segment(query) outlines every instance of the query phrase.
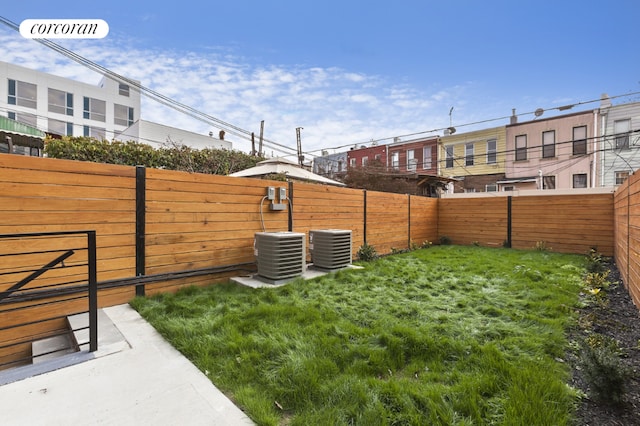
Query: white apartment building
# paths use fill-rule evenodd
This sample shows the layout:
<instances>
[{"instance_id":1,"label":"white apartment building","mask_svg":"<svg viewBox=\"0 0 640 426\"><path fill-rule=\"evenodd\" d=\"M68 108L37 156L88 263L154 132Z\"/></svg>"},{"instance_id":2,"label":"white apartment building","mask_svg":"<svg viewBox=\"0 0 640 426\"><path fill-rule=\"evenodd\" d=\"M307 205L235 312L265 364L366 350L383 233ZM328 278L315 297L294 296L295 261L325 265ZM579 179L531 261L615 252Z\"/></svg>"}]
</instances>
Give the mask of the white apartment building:
<instances>
[{"instance_id":1,"label":"white apartment building","mask_svg":"<svg viewBox=\"0 0 640 426\"><path fill-rule=\"evenodd\" d=\"M207 136L148 121L141 120L141 97L140 90L106 76L96 85L88 84L0 61L0 115L51 134L65 136L83 136L109 140L132 141L148 144L157 147L161 145L175 143L198 149L207 148L232 149L232 142L213 137L213 132Z\"/></svg>"},{"instance_id":2,"label":"white apartment building","mask_svg":"<svg viewBox=\"0 0 640 426\"><path fill-rule=\"evenodd\" d=\"M96 85L87 84L5 62L0 62L0 114L14 120L53 134L73 136L86 136L110 140L137 121L140 116L140 92L129 86L105 77Z\"/></svg>"}]
</instances>

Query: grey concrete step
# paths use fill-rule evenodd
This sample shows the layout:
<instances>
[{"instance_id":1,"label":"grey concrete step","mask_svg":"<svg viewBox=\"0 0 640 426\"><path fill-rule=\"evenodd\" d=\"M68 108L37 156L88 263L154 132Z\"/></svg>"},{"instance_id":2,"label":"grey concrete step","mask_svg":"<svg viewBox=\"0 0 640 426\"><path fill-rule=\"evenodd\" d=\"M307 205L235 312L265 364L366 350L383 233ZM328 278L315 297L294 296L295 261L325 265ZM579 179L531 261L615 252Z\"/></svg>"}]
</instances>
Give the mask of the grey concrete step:
<instances>
[{"instance_id":1,"label":"grey concrete step","mask_svg":"<svg viewBox=\"0 0 640 426\"><path fill-rule=\"evenodd\" d=\"M70 332L39 340L32 343L32 359L34 364L40 363L78 351L77 350Z\"/></svg>"},{"instance_id":2,"label":"grey concrete step","mask_svg":"<svg viewBox=\"0 0 640 426\"><path fill-rule=\"evenodd\" d=\"M128 348L129 346L124 337L105 312L100 308L97 313L98 323L98 351L102 353L111 352ZM88 351L90 339L89 336L89 317L87 312L66 317L75 341L81 351Z\"/></svg>"}]
</instances>

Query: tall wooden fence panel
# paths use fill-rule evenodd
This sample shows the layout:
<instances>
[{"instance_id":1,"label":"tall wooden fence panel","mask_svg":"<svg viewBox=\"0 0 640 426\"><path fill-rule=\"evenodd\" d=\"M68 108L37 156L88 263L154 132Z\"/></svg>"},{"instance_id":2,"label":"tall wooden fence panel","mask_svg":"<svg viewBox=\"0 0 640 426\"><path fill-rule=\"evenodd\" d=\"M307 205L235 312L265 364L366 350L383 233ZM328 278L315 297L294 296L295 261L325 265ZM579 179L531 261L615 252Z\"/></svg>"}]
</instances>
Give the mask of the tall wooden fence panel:
<instances>
[{"instance_id":1,"label":"tall wooden fence panel","mask_svg":"<svg viewBox=\"0 0 640 426\"><path fill-rule=\"evenodd\" d=\"M0 234L10 234L93 230L97 231L98 280L108 280L133 276L135 272L135 172L133 168L2 154L0 158ZM24 290L41 289L61 283L75 283L86 278L86 269L79 266L87 262L87 252L76 249L87 245L76 236L61 236L54 238L7 239L0 244L0 292L19 286ZM34 305L16 312L11 318L5 313L0 321L0 342L11 343L22 341L33 335L43 337L64 327L64 316L87 310L87 300L76 299L62 302ZM133 290L128 287L101 291L100 306L107 306L129 300L133 297ZM61 249L74 252L64 263L46 271L38 278L27 282L30 271L38 271L57 258ZM30 355L30 344L17 344L0 355L0 359ZM21 302L4 305L5 312L26 304ZM28 327L12 328L17 324L33 324ZM14 253L26 253L19 256Z\"/></svg>"},{"instance_id":2,"label":"tall wooden fence panel","mask_svg":"<svg viewBox=\"0 0 640 426\"><path fill-rule=\"evenodd\" d=\"M303 183L292 183L293 220L292 227L293 232L303 232L307 234L307 243L309 230L333 229L352 230L352 258L355 259L357 251L364 241L364 191L358 190Z\"/></svg>"},{"instance_id":3,"label":"tall wooden fence panel","mask_svg":"<svg viewBox=\"0 0 640 426\"><path fill-rule=\"evenodd\" d=\"M615 259L624 283L636 306L640 307L640 174L634 174L622 185L618 188L615 194Z\"/></svg>"},{"instance_id":4,"label":"tall wooden fence panel","mask_svg":"<svg viewBox=\"0 0 640 426\"><path fill-rule=\"evenodd\" d=\"M436 243L438 238L438 199L415 196L411 196L409 200L410 206L410 239L411 243L416 244L420 246L426 242Z\"/></svg>"},{"instance_id":5,"label":"tall wooden fence panel","mask_svg":"<svg viewBox=\"0 0 640 426\"><path fill-rule=\"evenodd\" d=\"M367 191L366 204L366 219L367 223L366 238L366 242L375 248L378 254L390 253L393 249L405 249L409 247L409 195L404 195L370 191Z\"/></svg>"},{"instance_id":6,"label":"tall wooden fence panel","mask_svg":"<svg viewBox=\"0 0 640 426\"><path fill-rule=\"evenodd\" d=\"M529 249L540 245L554 251L569 253L586 253L592 248L596 248L599 252L608 256L613 255L613 194L549 195L512 197L512 248Z\"/></svg>"},{"instance_id":7,"label":"tall wooden fence panel","mask_svg":"<svg viewBox=\"0 0 640 426\"><path fill-rule=\"evenodd\" d=\"M596 248L601 253L609 256L613 255L613 193L595 193L593 194L569 194L518 196L496 196L465 198L444 198L439 201L439 235L448 237L455 244L477 244L491 246L508 246L521 249L531 249L538 246L560 252L575 253L587 253L590 248Z\"/></svg>"},{"instance_id":8,"label":"tall wooden fence panel","mask_svg":"<svg viewBox=\"0 0 640 426\"><path fill-rule=\"evenodd\" d=\"M269 206L271 202L266 199L267 186L287 188L287 183L254 179L238 178L163 170L148 169L146 173L145 274L158 274L255 262L253 247L255 232L288 231L288 206L283 210L272 211ZM190 278L187 282L173 281L150 286L151 291L172 290L186 283L193 284L199 281L211 281L211 277L203 276L199 279Z\"/></svg>"},{"instance_id":9,"label":"tall wooden fence panel","mask_svg":"<svg viewBox=\"0 0 640 426\"><path fill-rule=\"evenodd\" d=\"M440 237L449 239L454 244L468 245L476 243L486 246L501 247L508 238L508 197L482 197L480 198L447 198L439 200L438 231Z\"/></svg>"},{"instance_id":10,"label":"tall wooden fence panel","mask_svg":"<svg viewBox=\"0 0 640 426\"><path fill-rule=\"evenodd\" d=\"M135 168L121 166L11 155L0 155L0 233L5 234L58 231L96 230L97 237L98 281L135 276ZM34 260L34 266L39 267L46 263L46 253L40 259ZM70 282L76 277L69 277Z\"/></svg>"}]
</instances>

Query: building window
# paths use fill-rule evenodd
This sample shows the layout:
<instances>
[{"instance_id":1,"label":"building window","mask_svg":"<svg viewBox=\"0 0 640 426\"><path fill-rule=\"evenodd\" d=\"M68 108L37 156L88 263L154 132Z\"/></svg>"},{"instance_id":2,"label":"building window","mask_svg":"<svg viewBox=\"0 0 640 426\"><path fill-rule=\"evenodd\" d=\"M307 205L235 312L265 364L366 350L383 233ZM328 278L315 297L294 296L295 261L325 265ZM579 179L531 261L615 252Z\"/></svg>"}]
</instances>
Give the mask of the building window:
<instances>
[{"instance_id":1,"label":"building window","mask_svg":"<svg viewBox=\"0 0 640 426\"><path fill-rule=\"evenodd\" d=\"M452 146L449 146L445 147L445 167L448 168L453 168L454 162L454 147Z\"/></svg>"},{"instance_id":2,"label":"building window","mask_svg":"<svg viewBox=\"0 0 640 426\"><path fill-rule=\"evenodd\" d=\"M476 189L474 188L465 188L464 191L466 193L475 193L476 191Z\"/></svg>"},{"instance_id":3,"label":"building window","mask_svg":"<svg viewBox=\"0 0 640 426\"><path fill-rule=\"evenodd\" d=\"M432 151L431 146L427 147L423 147L423 170L427 170L432 168Z\"/></svg>"},{"instance_id":4,"label":"building window","mask_svg":"<svg viewBox=\"0 0 640 426\"><path fill-rule=\"evenodd\" d=\"M587 174L574 174L573 177L573 188L587 188Z\"/></svg>"},{"instance_id":5,"label":"building window","mask_svg":"<svg viewBox=\"0 0 640 426\"><path fill-rule=\"evenodd\" d=\"M410 171L416 171L417 167L417 160L415 157L415 150L408 150L406 151L407 163L407 170Z\"/></svg>"},{"instance_id":6,"label":"building window","mask_svg":"<svg viewBox=\"0 0 640 426\"><path fill-rule=\"evenodd\" d=\"M499 189L498 188L497 184L489 184L485 186L485 191L488 192L495 192Z\"/></svg>"},{"instance_id":7,"label":"building window","mask_svg":"<svg viewBox=\"0 0 640 426\"><path fill-rule=\"evenodd\" d=\"M514 191L515 189L515 187L513 186L504 186L503 189L503 191Z\"/></svg>"},{"instance_id":8,"label":"building window","mask_svg":"<svg viewBox=\"0 0 640 426\"><path fill-rule=\"evenodd\" d=\"M554 130L550 131L544 131L542 134L542 143L543 147L542 158L551 158L555 157L555 131Z\"/></svg>"},{"instance_id":9,"label":"building window","mask_svg":"<svg viewBox=\"0 0 640 426\"><path fill-rule=\"evenodd\" d=\"M73 95L74 94L50 88L48 90L48 111L50 112L73 116Z\"/></svg>"},{"instance_id":10,"label":"building window","mask_svg":"<svg viewBox=\"0 0 640 426\"><path fill-rule=\"evenodd\" d=\"M391 165L394 170L399 170L399 152L393 152L391 156Z\"/></svg>"},{"instance_id":11,"label":"building window","mask_svg":"<svg viewBox=\"0 0 640 426\"><path fill-rule=\"evenodd\" d=\"M497 141L494 139L487 141L487 155L486 160L487 164L496 164L497 160Z\"/></svg>"},{"instance_id":12,"label":"building window","mask_svg":"<svg viewBox=\"0 0 640 426\"><path fill-rule=\"evenodd\" d=\"M130 92L130 88L128 85L121 83L119 85L119 94L123 96L129 97Z\"/></svg>"},{"instance_id":13,"label":"building window","mask_svg":"<svg viewBox=\"0 0 640 426\"><path fill-rule=\"evenodd\" d=\"M69 122L59 121L61 120L48 119L48 132L64 136L73 136L73 123Z\"/></svg>"},{"instance_id":14,"label":"building window","mask_svg":"<svg viewBox=\"0 0 640 426\"><path fill-rule=\"evenodd\" d=\"M527 135L519 135L515 137L515 160L520 161L527 160Z\"/></svg>"},{"instance_id":15,"label":"building window","mask_svg":"<svg viewBox=\"0 0 640 426\"><path fill-rule=\"evenodd\" d=\"M33 127L37 127L37 117L35 114L19 113L13 112L9 112L7 117L13 120Z\"/></svg>"},{"instance_id":16,"label":"building window","mask_svg":"<svg viewBox=\"0 0 640 426\"><path fill-rule=\"evenodd\" d=\"M543 176L542 181L543 179L543 189L546 190L551 190L556 189L556 177L554 176Z\"/></svg>"},{"instance_id":17,"label":"building window","mask_svg":"<svg viewBox=\"0 0 640 426\"><path fill-rule=\"evenodd\" d=\"M573 155L587 155L587 126L573 127Z\"/></svg>"},{"instance_id":18,"label":"building window","mask_svg":"<svg viewBox=\"0 0 640 426\"><path fill-rule=\"evenodd\" d=\"M378 162L382 161L381 160L381 154L377 154L374 156L374 160Z\"/></svg>"},{"instance_id":19,"label":"building window","mask_svg":"<svg viewBox=\"0 0 640 426\"><path fill-rule=\"evenodd\" d=\"M362 158L361 163L363 167L366 166L367 166L368 162L368 158L369 157L365 156L363 157Z\"/></svg>"},{"instance_id":20,"label":"building window","mask_svg":"<svg viewBox=\"0 0 640 426\"><path fill-rule=\"evenodd\" d=\"M338 173L341 173L343 170L343 162L344 161L340 160L338 162Z\"/></svg>"},{"instance_id":21,"label":"building window","mask_svg":"<svg viewBox=\"0 0 640 426\"><path fill-rule=\"evenodd\" d=\"M104 140L106 132L105 129L101 128L95 128L97 127L89 126L85 125L84 127L83 125L83 135L86 137L91 137L100 140Z\"/></svg>"},{"instance_id":22,"label":"building window","mask_svg":"<svg viewBox=\"0 0 640 426\"><path fill-rule=\"evenodd\" d=\"M356 165L356 158L351 158L349 159L350 165L350 167L355 167Z\"/></svg>"},{"instance_id":23,"label":"building window","mask_svg":"<svg viewBox=\"0 0 640 426\"><path fill-rule=\"evenodd\" d=\"M615 144L615 149L629 149L629 133L631 129L630 123L630 119L626 119L624 120L618 120L614 122Z\"/></svg>"},{"instance_id":24,"label":"building window","mask_svg":"<svg viewBox=\"0 0 640 426\"><path fill-rule=\"evenodd\" d=\"M628 179L629 175L629 171L616 171L615 174L615 185L620 185L622 184Z\"/></svg>"},{"instance_id":25,"label":"building window","mask_svg":"<svg viewBox=\"0 0 640 426\"><path fill-rule=\"evenodd\" d=\"M83 116L85 119L89 119L104 122L106 122L106 102L101 100L96 99L87 97L84 97Z\"/></svg>"},{"instance_id":26,"label":"building window","mask_svg":"<svg viewBox=\"0 0 640 426\"><path fill-rule=\"evenodd\" d=\"M127 127L132 125L134 121L134 109L135 108L117 104L114 104L114 124L118 125L127 126Z\"/></svg>"},{"instance_id":27,"label":"building window","mask_svg":"<svg viewBox=\"0 0 640 426\"><path fill-rule=\"evenodd\" d=\"M26 107L35 109L37 106L37 85L30 83L9 79L8 82L8 104Z\"/></svg>"},{"instance_id":28,"label":"building window","mask_svg":"<svg viewBox=\"0 0 640 426\"><path fill-rule=\"evenodd\" d=\"M473 166L474 164L474 143L467 143L465 146L465 166Z\"/></svg>"}]
</instances>

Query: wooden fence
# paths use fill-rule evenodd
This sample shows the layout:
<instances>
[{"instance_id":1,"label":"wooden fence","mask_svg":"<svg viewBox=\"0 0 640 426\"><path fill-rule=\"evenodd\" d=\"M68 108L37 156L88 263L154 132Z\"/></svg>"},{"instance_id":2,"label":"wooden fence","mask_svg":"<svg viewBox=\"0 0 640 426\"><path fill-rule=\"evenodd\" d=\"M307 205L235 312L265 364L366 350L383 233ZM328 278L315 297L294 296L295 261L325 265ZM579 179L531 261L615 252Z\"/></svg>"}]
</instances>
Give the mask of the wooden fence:
<instances>
[{"instance_id":1,"label":"wooden fence","mask_svg":"<svg viewBox=\"0 0 640 426\"><path fill-rule=\"evenodd\" d=\"M411 243L437 240L437 200L413 196L365 191L312 184L282 182L100 164L6 155L0 157L0 234L13 233L95 229L98 236L98 283L110 285L100 287L100 306L124 303L136 295L136 287L112 285L118 281L137 277L160 276L193 271L199 272L185 278L157 279L145 286L145 294L174 290L182 286L226 280L245 265L255 263L253 250L254 234L261 231L293 231L306 233L313 229L352 229L354 259L360 246L366 242L382 254L389 253L393 248L406 249ZM285 189L289 198L282 210L271 210L265 197L268 186Z\"/></svg>"},{"instance_id":2,"label":"wooden fence","mask_svg":"<svg viewBox=\"0 0 640 426\"><path fill-rule=\"evenodd\" d=\"M224 280L255 263L253 251L254 233L262 231L293 231L306 233L314 229L350 229L353 237L353 257L365 242L373 246L380 255L427 241L438 243L440 236L447 236L455 244L477 244L498 247L508 245L529 250L542 241L553 251L586 253L591 246L608 256L614 253L614 194L522 196L497 196L457 199L438 199L308 184L197 174L182 172L0 154L0 234L34 232L96 230L97 236L97 260L100 307L126 303L137 294L171 291L186 285L202 285ZM640 267L637 261L640 250L640 211L634 207L640 204L640 182L631 178L631 186L622 186L615 197L615 253L637 302ZM268 186L285 189L289 198L281 210L271 210L265 197ZM6 278L0 280L0 291L6 290L12 283ZM10 268L0 255L0 271ZM43 258L34 260L34 266L41 267ZM0 320L0 342L4 338L1 331L4 320ZM77 308L70 305L69 315Z\"/></svg>"},{"instance_id":3,"label":"wooden fence","mask_svg":"<svg viewBox=\"0 0 640 426\"><path fill-rule=\"evenodd\" d=\"M613 255L613 193L599 193L591 194L578 193L572 194L512 196L499 195L495 196L466 198L446 198L439 200L439 236L447 236L453 243L466 245L475 244L498 247L505 246L520 249L530 249L542 246L553 251L569 253L587 253L590 248L595 248L601 253L608 256Z\"/></svg>"},{"instance_id":4,"label":"wooden fence","mask_svg":"<svg viewBox=\"0 0 640 426\"><path fill-rule=\"evenodd\" d=\"M640 174L633 174L626 182L617 189L614 196L614 207L615 259L624 283L636 306L640 307Z\"/></svg>"}]
</instances>

